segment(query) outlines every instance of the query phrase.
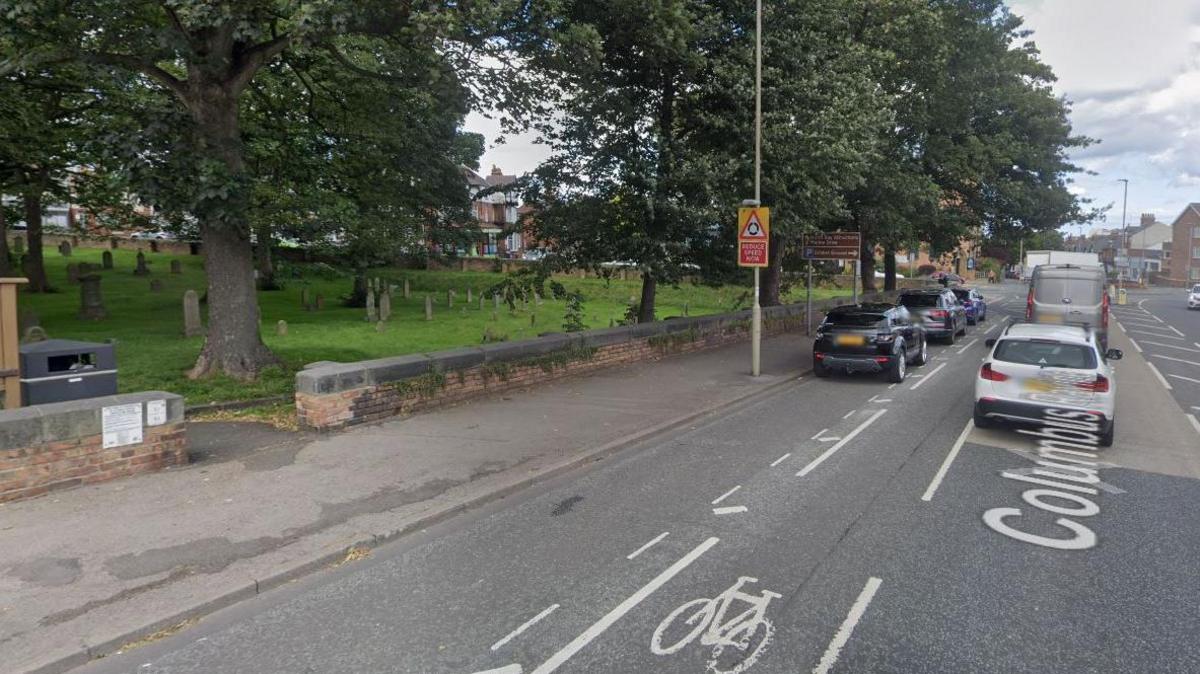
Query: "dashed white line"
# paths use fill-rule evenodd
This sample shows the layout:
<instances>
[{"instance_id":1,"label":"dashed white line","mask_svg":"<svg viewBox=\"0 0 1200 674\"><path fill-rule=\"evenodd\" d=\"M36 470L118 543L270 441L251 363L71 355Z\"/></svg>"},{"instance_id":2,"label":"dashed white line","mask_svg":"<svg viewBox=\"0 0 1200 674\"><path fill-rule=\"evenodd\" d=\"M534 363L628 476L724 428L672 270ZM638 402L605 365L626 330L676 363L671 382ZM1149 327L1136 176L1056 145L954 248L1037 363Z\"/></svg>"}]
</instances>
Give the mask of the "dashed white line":
<instances>
[{"instance_id":1,"label":"dashed white line","mask_svg":"<svg viewBox=\"0 0 1200 674\"><path fill-rule=\"evenodd\" d=\"M840 440L841 438L837 436L831 437L825 437L817 438L817 441L822 442L832 442Z\"/></svg>"},{"instance_id":2,"label":"dashed white line","mask_svg":"<svg viewBox=\"0 0 1200 674\"><path fill-rule=\"evenodd\" d=\"M770 464L771 467L774 467L781 463L787 459L792 455L791 452L788 452L783 455Z\"/></svg>"},{"instance_id":3,"label":"dashed white line","mask_svg":"<svg viewBox=\"0 0 1200 674\"><path fill-rule=\"evenodd\" d=\"M826 432L830 429L824 428L809 439L816 440L822 436ZM852 412L848 414L843 419L847 418Z\"/></svg>"},{"instance_id":4,"label":"dashed white line","mask_svg":"<svg viewBox=\"0 0 1200 674\"><path fill-rule=\"evenodd\" d=\"M1200 384L1200 379L1197 379L1179 375L1173 374L1168 373L1167 376L1170 377L1186 381L1195 383ZM1193 408L1196 409L1200 409L1200 408Z\"/></svg>"},{"instance_id":5,"label":"dashed white line","mask_svg":"<svg viewBox=\"0 0 1200 674\"><path fill-rule=\"evenodd\" d=\"M1181 332L1172 326L1168 325L1167 327L1172 331L1176 333L1178 336L1182 337L1186 336Z\"/></svg>"},{"instance_id":6,"label":"dashed white line","mask_svg":"<svg viewBox=\"0 0 1200 674\"><path fill-rule=\"evenodd\" d=\"M711 505L716 505L741 489L741 485L737 485L717 498L711 502Z\"/></svg>"},{"instance_id":7,"label":"dashed white line","mask_svg":"<svg viewBox=\"0 0 1200 674\"><path fill-rule=\"evenodd\" d=\"M1194 349L1189 347L1185 347L1164 343L1147 340L1143 340L1143 343L1148 344L1153 344L1158 346L1196 353L1200 353L1200 349Z\"/></svg>"},{"instance_id":8,"label":"dashed white line","mask_svg":"<svg viewBox=\"0 0 1200 674\"><path fill-rule=\"evenodd\" d=\"M959 348L959 352L960 354L978 342L978 338L974 338L969 342Z\"/></svg>"},{"instance_id":9,"label":"dashed white line","mask_svg":"<svg viewBox=\"0 0 1200 674\"><path fill-rule=\"evenodd\" d=\"M1142 353L1144 352L1142 348L1138 343L1138 342L1131 337L1129 339L1137 351L1137 352Z\"/></svg>"},{"instance_id":10,"label":"dashed white line","mask_svg":"<svg viewBox=\"0 0 1200 674\"><path fill-rule=\"evenodd\" d=\"M495 651L502 647L512 639L519 635L536 623L547 616L558 608L560 604L553 604L527 621L491 646L490 650Z\"/></svg>"},{"instance_id":11,"label":"dashed white line","mask_svg":"<svg viewBox=\"0 0 1200 674\"><path fill-rule=\"evenodd\" d=\"M1200 367L1200 362L1192 361L1174 357L1157 354L1152 354L1151 353L1152 357L1184 363Z\"/></svg>"},{"instance_id":12,"label":"dashed white line","mask_svg":"<svg viewBox=\"0 0 1200 674\"><path fill-rule=\"evenodd\" d=\"M1184 340L1180 337L1175 337L1170 335L1153 333L1142 330L1127 330L1126 332L1139 334L1151 336L1158 339L1163 339Z\"/></svg>"},{"instance_id":13,"label":"dashed white line","mask_svg":"<svg viewBox=\"0 0 1200 674\"><path fill-rule=\"evenodd\" d=\"M893 384L895 383L891 384L887 387L889 391L890 390L894 389L899 384Z\"/></svg>"},{"instance_id":14,"label":"dashed white line","mask_svg":"<svg viewBox=\"0 0 1200 674\"><path fill-rule=\"evenodd\" d=\"M893 402L893 399L885 398L878 398L873 401L879 403L888 403Z\"/></svg>"},{"instance_id":15,"label":"dashed white line","mask_svg":"<svg viewBox=\"0 0 1200 674\"><path fill-rule=\"evenodd\" d=\"M827 674L837 661L842 649L848 641L858 622L860 621L882 582L880 578L871 577L868 581L852 606L847 616L837 631L817 666L812 670L814 674Z\"/></svg>"},{"instance_id":16,"label":"dashed white line","mask_svg":"<svg viewBox=\"0 0 1200 674\"><path fill-rule=\"evenodd\" d=\"M847 419L852 415L854 414L856 410L851 410L844 415L842 419Z\"/></svg>"},{"instance_id":17,"label":"dashed white line","mask_svg":"<svg viewBox=\"0 0 1200 674\"><path fill-rule=\"evenodd\" d=\"M974 427L973 421L969 420L962 431L925 492L920 499L929 502L940 485L964 443L970 432Z\"/></svg>"},{"instance_id":18,"label":"dashed white line","mask_svg":"<svg viewBox=\"0 0 1200 674\"><path fill-rule=\"evenodd\" d=\"M713 515L722 515L740 513L749 511L746 506L729 506L725 507L713 508Z\"/></svg>"},{"instance_id":19,"label":"dashed white line","mask_svg":"<svg viewBox=\"0 0 1200 674\"><path fill-rule=\"evenodd\" d=\"M912 386L909 390L914 390L918 388L928 381L931 380L929 379L947 365L943 363L927 374L923 379Z\"/></svg>"},{"instance_id":20,"label":"dashed white line","mask_svg":"<svg viewBox=\"0 0 1200 674\"><path fill-rule=\"evenodd\" d=\"M884 414L887 410L883 409L876 412L833 446L796 473L796 477L802 477L808 474L835 453L852 440L866 428Z\"/></svg>"},{"instance_id":21,"label":"dashed white line","mask_svg":"<svg viewBox=\"0 0 1200 674\"><path fill-rule=\"evenodd\" d=\"M1155 375L1160 382L1166 389L1170 390L1174 387L1166 380L1157 368L1153 363L1146 362L1150 369Z\"/></svg>"},{"instance_id":22,"label":"dashed white line","mask_svg":"<svg viewBox=\"0 0 1200 674\"><path fill-rule=\"evenodd\" d=\"M992 324L984 333L985 335L990 333L998 327L998 324Z\"/></svg>"},{"instance_id":23,"label":"dashed white line","mask_svg":"<svg viewBox=\"0 0 1200 674\"><path fill-rule=\"evenodd\" d=\"M503 667L477 672L474 674L522 674L522 666L518 663L514 663Z\"/></svg>"},{"instance_id":24,"label":"dashed white line","mask_svg":"<svg viewBox=\"0 0 1200 674\"><path fill-rule=\"evenodd\" d=\"M627 560L631 560L635 558L645 551L659 542L669 535L669 532L664 532L659 535L642 546L627 556Z\"/></svg>"},{"instance_id":25,"label":"dashed white line","mask_svg":"<svg viewBox=\"0 0 1200 674\"><path fill-rule=\"evenodd\" d=\"M719 542L719 538L711 537L673 564L602 617L532 672L532 674L548 674L564 664L574 655L640 603Z\"/></svg>"}]
</instances>

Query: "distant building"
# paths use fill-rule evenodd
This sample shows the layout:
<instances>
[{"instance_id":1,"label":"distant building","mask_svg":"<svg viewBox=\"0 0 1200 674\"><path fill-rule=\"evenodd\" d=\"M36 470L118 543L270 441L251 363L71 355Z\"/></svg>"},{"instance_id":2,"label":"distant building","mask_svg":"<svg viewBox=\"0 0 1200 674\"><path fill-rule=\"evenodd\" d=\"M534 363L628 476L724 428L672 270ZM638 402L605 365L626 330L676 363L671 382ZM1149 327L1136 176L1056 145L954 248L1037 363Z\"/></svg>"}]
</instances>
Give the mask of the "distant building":
<instances>
[{"instance_id":1,"label":"distant building","mask_svg":"<svg viewBox=\"0 0 1200 674\"><path fill-rule=\"evenodd\" d=\"M1164 245L1169 251L1169 244L1173 237L1173 228L1168 224L1157 222L1154 214L1142 214L1139 226L1128 233L1127 256L1128 279L1138 282L1142 282L1148 279L1151 274L1158 274L1163 271Z\"/></svg>"},{"instance_id":2,"label":"distant building","mask_svg":"<svg viewBox=\"0 0 1200 674\"><path fill-rule=\"evenodd\" d=\"M1181 286L1200 283L1200 203L1190 203L1172 224L1172 234L1167 265L1167 276L1172 284Z\"/></svg>"},{"instance_id":3,"label":"distant building","mask_svg":"<svg viewBox=\"0 0 1200 674\"><path fill-rule=\"evenodd\" d=\"M498 167L493 166L490 173L485 177L464 166L462 170L470 191L473 215L479 220L482 238L469 249L461 253L472 256L488 256L517 257L523 252L525 245L524 236L517 226L519 213L519 196L516 189L517 176L504 174Z\"/></svg>"}]
</instances>

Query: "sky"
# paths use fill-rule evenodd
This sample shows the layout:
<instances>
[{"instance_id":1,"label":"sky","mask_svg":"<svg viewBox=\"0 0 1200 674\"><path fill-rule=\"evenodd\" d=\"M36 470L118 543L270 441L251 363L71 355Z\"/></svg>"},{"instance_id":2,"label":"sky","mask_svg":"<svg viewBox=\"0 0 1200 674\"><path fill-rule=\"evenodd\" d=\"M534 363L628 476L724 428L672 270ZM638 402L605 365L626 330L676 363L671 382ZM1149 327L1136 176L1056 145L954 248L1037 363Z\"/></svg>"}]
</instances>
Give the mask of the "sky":
<instances>
[{"instance_id":1,"label":"sky","mask_svg":"<svg viewBox=\"0 0 1200 674\"><path fill-rule=\"evenodd\" d=\"M1102 141L1072 155L1076 164L1096 175L1076 174L1072 190L1097 206L1112 205L1104 220L1087 228L1121 226L1123 178L1129 180L1127 223L1137 223L1141 213L1153 213L1159 221L1170 223L1191 202L1200 202L1200 1L1184 0L1011 0L1009 6L1033 32L1031 39L1059 78L1054 90L1072 102L1071 121L1076 132ZM532 170L548 153L531 134L510 137L498 144L499 124L474 112L466 122L467 129L483 133L489 142L482 163L485 172L497 164L505 173L519 174ZM1066 231L1077 232L1081 227L1071 226Z\"/></svg>"}]
</instances>

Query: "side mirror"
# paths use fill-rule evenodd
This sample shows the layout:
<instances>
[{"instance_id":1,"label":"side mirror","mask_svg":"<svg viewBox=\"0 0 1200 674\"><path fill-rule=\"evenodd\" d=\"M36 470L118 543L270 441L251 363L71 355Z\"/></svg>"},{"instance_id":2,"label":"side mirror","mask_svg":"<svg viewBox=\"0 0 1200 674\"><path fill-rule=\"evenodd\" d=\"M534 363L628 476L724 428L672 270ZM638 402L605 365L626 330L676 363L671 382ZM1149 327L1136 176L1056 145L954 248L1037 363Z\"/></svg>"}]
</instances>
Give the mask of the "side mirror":
<instances>
[{"instance_id":1,"label":"side mirror","mask_svg":"<svg viewBox=\"0 0 1200 674\"><path fill-rule=\"evenodd\" d=\"M1123 351L1119 349L1108 349L1105 355L1106 359L1111 360L1121 360L1123 357Z\"/></svg>"},{"instance_id":2,"label":"side mirror","mask_svg":"<svg viewBox=\"0 0 1200 674\"><path fill-rule=\"evenodd\" d=\"M994 338L990 338L985 340L985 345L989 348L990 348L994 347L997 341L998 340Z\"/></svg>"}]
</instances>

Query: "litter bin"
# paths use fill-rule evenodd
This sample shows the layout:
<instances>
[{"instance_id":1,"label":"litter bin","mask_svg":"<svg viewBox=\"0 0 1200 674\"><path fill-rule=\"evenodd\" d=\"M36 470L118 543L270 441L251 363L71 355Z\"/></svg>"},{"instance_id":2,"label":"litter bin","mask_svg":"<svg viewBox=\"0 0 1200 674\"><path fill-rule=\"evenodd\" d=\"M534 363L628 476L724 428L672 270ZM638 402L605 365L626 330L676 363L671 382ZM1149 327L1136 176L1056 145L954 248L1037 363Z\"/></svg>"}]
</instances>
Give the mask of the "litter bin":
<instances>
[{"instance_id":1,"label":"litter bin","mask_svg":"<svg viewBox=\"0 0 1200 674\"><path fill-rule=\"evenodd\" d=\"M1118 305L1127 305L1127 293L1126 289L1122 288L1118 290Z\"/></svg>"},{"instance_id":2,"label":"litter bin","mask_svg":"<svg viewBox=\"0 0 1200 674\"><path fill-rule=\"evenodd\" d=\"M30 405L57 402L117 394L117 374L114 345L68 340L47 340L20 345L21 385L23 404Z\"/></svg>"}]
</instances>

